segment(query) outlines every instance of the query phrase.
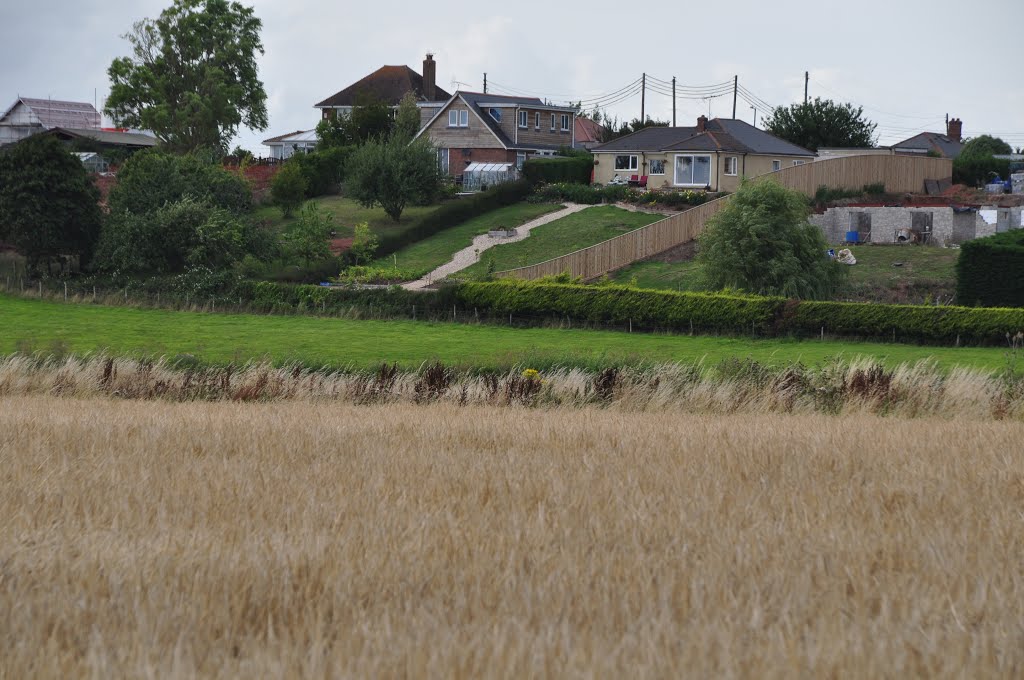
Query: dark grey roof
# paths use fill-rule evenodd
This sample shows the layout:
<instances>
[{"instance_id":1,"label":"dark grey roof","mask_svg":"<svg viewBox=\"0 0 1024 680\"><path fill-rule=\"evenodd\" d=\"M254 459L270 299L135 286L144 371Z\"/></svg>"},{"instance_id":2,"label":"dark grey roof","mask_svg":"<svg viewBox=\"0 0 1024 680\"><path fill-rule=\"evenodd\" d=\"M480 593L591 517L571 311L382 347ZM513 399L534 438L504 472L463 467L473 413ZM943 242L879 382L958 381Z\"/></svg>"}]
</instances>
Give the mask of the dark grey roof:
<instances>
[{"instance_id":1,"label":"dark grey roof","mask_svg":"<svg viewBox=\"0 0 1024 680\"><path fill-rule=\"evenodd\" d=\"M928 132L923 132L900 142L891 147L895 149L929 151L937 151L947 158L954 159L960 154L963 146L961 142L940 133Z\"/></svg>"},{"instance_id":2,"label":"dark grey roof","mask_svg":"<svg viewBox=\"0 0 1024 680\"><path fill-rule=\"evenodd\" d=\"M642 151L649 152L672 151L723 151L767 155L804 156L813 157L813 152L780 139L741 120L715 118L708 121L704 132L699 131L697 127L649 127L593 148L593 152L624 151Z\"/></svg>"},{"instance_id":3,"label":"dark grey roof","mask_svg":"<svg viewBox=\"0 0 1024 680\"><path fill-rule=\"evenodd\" d=\"M92 129L54 128L48 132L59 137L82 138L91 139L101 144L134 147L152 147L158 145L158 140L154 137L145 134Z\"/></svg>"}]
</instances>

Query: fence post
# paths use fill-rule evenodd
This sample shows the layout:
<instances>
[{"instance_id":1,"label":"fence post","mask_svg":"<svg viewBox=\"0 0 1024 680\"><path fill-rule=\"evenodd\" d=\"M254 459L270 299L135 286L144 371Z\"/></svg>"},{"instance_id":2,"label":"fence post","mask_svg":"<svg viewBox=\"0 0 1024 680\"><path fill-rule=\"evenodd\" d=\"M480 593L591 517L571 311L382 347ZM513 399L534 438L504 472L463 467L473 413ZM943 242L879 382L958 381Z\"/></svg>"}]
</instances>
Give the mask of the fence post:
<instances>
[{"instance_id":1,"label":"fence post","mask_svg":"<svg viewBox=\"0 0 1024 680\"><path fill-rule=\"evenodd\" d=\"M456 320L456 307L457 306L453 305L453 322L457 321Z\"/></svg>"},{"instance_id":2,"label":"fence post","mask_svg":"<svg viewBox=\"0 0 1024 680\"><path fill-rule=\"evenodd\" d=\"M42 298L43 293L42 289L43 283L42 285L42 280L40 280L39 285L39 297Z\"/></svg>"},{"instance_id":3,"label":"fence post","mask_svg":"<svg viewBox=\"0 0 1024 680\"><path fill-rule=\"evenodd\" d=\"M412 307L412 313L413 319L415 322L416 318L416 307L414 304Z\"/></svg>"},{"instance_id":4,"label":"fence post","mask_svg":"<svg viewBox=\"0 0 1024 680\"><path fill-rule=\"evenodd\" d=\"M68 294L67 283L65 280L64 285L64 301L67 302L68 298Z\"/></svg>"},{"instance_id":5,"label":"fence post","mask_svg":"<svg viewBox=\"0 0 1024 680\"><path fill-rule=\"evenodd\" d=\"M95 302L97 297L96 288L94 284L93 289L93 293L92 298L93 296L93 302Z\"/></svg>"},{"instance_id":6,"label":"fence post","mask_svg":"<svg viewBox=\"0 0 1024 680\"><path fill-rule=\"evenodd\" d=\"M632 319L630 317L629 322L629 333L632 333L633 331L632 323Z\"/></svg>"}]
</instances>

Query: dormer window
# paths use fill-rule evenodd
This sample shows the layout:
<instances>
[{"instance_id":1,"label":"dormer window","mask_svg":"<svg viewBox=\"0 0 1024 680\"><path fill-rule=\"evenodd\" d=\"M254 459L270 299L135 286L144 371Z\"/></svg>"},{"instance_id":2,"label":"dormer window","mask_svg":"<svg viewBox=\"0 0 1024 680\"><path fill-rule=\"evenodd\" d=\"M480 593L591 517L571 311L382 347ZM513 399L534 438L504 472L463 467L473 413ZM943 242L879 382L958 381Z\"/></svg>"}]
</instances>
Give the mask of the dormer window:
<instances>
[{"instance_id":1,"label":"dormer window","mask_svg":"<svg viewBox=\"0 0 1024 680\"><path fill-rule=\"evenodd\" d=\"M451 109L449 112L449 120L448 127L468 127L468 110L461 110Z\"/></svg>"},{"instance_id":2,"label":"dormer window","mask_svg":"<svg viewBox=\"0 0 1024 680\"><path fill-rule=\"evenodd\" d=\"M501 121L501 113L500 109L494 108L489 108L489 113L492 118L496 121L500 123Z\"/></svg>"}]
</instances>

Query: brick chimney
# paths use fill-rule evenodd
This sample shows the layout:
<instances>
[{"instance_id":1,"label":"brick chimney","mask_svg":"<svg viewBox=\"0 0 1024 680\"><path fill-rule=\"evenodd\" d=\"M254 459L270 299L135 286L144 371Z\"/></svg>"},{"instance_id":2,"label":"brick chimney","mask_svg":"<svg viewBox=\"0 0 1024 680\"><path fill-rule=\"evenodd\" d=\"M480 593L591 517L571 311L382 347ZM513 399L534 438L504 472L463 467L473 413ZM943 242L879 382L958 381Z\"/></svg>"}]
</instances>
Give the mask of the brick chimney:
<instances>
[{"instance_id":1,"label":"brick chimney","mask_svg":"<svg viewBox=\"0 0 1024 680\"><path fill-rule=\"evenodd\" d=\"M423 95L427 101L436 101L436 64L431 53L427 53L423 62L423 67L422 71L423 79Z\"/></svg>"},{"instance_id":2,"label":"brick chimney","mask_svg":"<svg viewBox=\"0 0 1024 680\"><path fill-rule=\"evenodd\" d=\"M705 132L708 121L708 118L702 114L697 120L697 124L696 128L698 132Z\"/></svg>"},{"instance_id":3,"label":"brick chimney","mask_svg":"<svg viewBox=\"0 0 1024 680\"><path fill-rule=\"evenodd\" d=\"M949 119L947 126L947 137L955 141L960 141L962 138L962 122L959 118Z\"/></svg>"}]
</instances>

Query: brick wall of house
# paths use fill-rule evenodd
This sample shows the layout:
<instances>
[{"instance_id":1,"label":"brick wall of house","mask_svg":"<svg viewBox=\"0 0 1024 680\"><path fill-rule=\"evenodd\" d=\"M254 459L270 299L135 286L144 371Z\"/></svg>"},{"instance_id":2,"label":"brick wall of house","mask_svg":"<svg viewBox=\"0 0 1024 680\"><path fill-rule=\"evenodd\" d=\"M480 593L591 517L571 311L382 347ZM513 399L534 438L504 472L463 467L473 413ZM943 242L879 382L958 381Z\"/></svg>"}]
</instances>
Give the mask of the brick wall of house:
<instances>
[{"instance_id":1,"label":"brick wall of house","mask_svg":"<svg viewBox=\"0 0 1024 680\"><path fill-rule=\"evenodd\" d=\"M507 150L503 148L466 148L450 148L449 153L449 175L454 176L463 174L470 163L516 163L516 152Z\"/></svg>"}]
</instances>

